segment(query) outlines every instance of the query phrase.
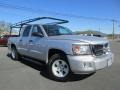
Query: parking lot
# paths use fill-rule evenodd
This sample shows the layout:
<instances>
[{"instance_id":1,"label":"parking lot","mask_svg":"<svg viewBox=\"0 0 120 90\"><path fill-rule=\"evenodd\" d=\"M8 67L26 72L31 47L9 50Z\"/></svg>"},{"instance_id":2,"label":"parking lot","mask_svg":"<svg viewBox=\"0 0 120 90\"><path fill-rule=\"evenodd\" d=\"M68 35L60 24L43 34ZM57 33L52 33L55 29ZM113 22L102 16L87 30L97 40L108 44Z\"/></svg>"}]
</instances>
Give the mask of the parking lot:
<instances>
[{"instance_id":1,"label":"parking lot","mask_svg":"<svg viewBox=\"0 0 120 90\"><path fill-rule=\"evenodd\" d=\"M46 70L42 65L36 64L32 62L27 60L18 61L14 61L7 55L8 49L7 51L7 47L0 47L0 90L120 90L120 42L115 41L113 42L112 40L111 45L111 49L114 54L115 54L114 58L114 62L112 66L103 70L101 70L91 75L82 76L80 75L76 75L72 76L70 80L67 82L58 82L50 79L47 74L46 71Z\"/></svg>"}]
</instances>

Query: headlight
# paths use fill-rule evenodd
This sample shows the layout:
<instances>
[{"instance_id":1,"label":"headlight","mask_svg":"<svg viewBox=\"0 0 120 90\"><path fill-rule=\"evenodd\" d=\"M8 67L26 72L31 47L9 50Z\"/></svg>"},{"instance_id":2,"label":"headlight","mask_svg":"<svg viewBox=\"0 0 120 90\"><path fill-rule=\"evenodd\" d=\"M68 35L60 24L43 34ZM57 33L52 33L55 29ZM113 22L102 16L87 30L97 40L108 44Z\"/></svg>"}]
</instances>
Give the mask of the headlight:
<instances>
[{"instance_id":1,"label":"headlight","mask_svg":"<svg viewBox=\"0 0 120 90\"><path fill-rule=\"evenodd\" d=\"M110 49L110 44L108 42L108 48L107 46L108 52L112 51Z\"/></svg>"},{"instance_id":2,"label":"headlight","mask_svg":"<svg viewBox=\"0 0 120 90\"><path fill-rule=\"evenodd\" d=\"M72 48L74 56L75 55L90 55L91 53L90 46L88 45L79 45L73 44Z\"/></svg>"},{"instance_id":3,"label":"headlight","mask_svg":"<svg viewBox=\"0 0 120 90\"><path fill-rule=\"evenodd\" d=\"M104 49L108 52L110 51L110 45L111 44L107 43L104 45Z\"/></svg>"}]
</instances>

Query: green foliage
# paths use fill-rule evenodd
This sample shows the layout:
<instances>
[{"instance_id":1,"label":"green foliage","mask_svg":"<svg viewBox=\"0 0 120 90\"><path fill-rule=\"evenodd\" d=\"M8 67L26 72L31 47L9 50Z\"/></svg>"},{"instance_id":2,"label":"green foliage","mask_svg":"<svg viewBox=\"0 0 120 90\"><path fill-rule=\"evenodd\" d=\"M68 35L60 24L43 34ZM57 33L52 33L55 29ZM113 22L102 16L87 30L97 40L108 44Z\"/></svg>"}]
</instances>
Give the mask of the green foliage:
<instances>
[{"instance_id":1,"label":"green foliage","mask_svg":"<svg viewBox=\"0 0 120 90\"><path fill-rule=\"evenodd\" d=\"M120 38L120 34L114 34L114 38L114 39L119 38ZM110 39L112 39L113 38L113 34L109 34L106 36Z\"/></svg>"}]
</instances>

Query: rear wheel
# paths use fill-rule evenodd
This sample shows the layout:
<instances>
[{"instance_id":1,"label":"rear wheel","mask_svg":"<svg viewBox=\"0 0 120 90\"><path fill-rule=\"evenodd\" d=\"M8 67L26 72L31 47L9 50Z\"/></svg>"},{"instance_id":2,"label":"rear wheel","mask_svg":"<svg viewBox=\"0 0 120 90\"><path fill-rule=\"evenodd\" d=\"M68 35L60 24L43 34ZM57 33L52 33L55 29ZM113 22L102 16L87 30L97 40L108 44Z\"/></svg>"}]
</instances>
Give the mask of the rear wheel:
<instances>
[{"instance_id":1,"label":"rear wheel","mask_svg":"<svg viewBox=\"0 0 120 90\"><path fill-rule=\"evenodd\" d=\"M14 47L12 47L11 50L11 58L14 60L21 60L21 55L18 53L16 48Z\"/></svg>"},{"instance_id":2,"label":"rear wheel","mask_svg":"<svg viewBox=\"0 0 120 90\"><path fill-rule=\"evenodd\" d=\"M51 57L49 61L49 68L48 68L50 76L54 79L57 80L61 81L65 81L69 78L70 74L70 69L69 64L65 56L61 54L55 54L52 56Z\"/></svg>"}]
</instances>

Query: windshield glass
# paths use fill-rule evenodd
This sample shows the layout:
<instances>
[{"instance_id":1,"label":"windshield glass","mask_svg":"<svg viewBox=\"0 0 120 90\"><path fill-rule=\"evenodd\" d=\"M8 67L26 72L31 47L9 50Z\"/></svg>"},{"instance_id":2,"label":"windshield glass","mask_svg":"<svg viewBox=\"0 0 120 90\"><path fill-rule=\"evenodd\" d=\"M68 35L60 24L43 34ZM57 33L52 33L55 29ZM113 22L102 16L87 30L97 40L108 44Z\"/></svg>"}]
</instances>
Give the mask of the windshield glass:
<instances>
[{"instance_id":1,"label":"windshield glass","mask_svg":"<svg viewBox=\"0 0 120 90\"><path fill-rule=\"evenodd\" d=\"M72 35L72 30L71 32L68 28L57 25L43 25L44 28L48 36L52 36L63 35Z\"/></svg>"}]
</instances>

